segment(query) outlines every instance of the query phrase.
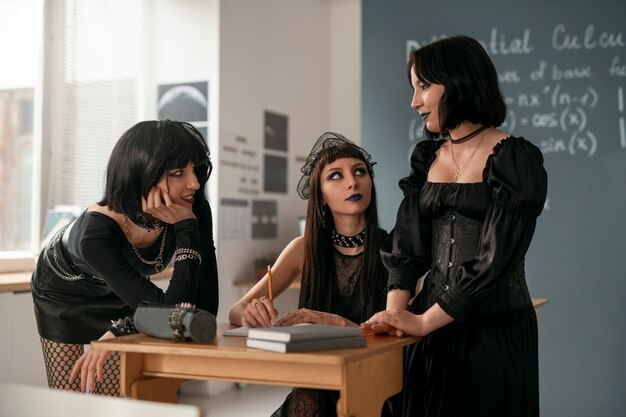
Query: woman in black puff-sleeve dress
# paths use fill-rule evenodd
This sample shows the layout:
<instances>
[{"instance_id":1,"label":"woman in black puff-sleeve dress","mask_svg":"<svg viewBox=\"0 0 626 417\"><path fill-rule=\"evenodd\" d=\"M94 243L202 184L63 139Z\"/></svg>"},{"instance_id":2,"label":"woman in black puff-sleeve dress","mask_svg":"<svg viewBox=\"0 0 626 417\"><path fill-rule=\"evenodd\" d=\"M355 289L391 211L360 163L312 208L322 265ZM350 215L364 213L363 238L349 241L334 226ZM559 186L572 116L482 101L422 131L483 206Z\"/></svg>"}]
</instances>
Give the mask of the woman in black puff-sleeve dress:
<instances>
[{"instance_id":1,"label":"woman in black puff-sleeve dress","mask_svg":"<svg viewBox=\"0 0 626 417\"><path fill-rule=\"evenodd\" d=\"M374 315L363 326L381 333L423 336L421 341L407 350L403 400L403 416L539 416L537 321L524 276L524 258L532 239L537 219L543 208L547 190L547 178L540 150L525 139L509 135L495 128L503 122L507 111L497 83L497 74L484 49L473 39L461 35L438 41L412 52L409 63L409 74L414 91L412 106L422 116L429 139L419 143L411 156L411 175L399 182L405 197L399 208L395 227L381 249L383 262L389 271L387 310ZM409 300L414 296L418 279L426 273L422 287L409 305ZM444 135L447 139L433 140L434 132Z\"/></svg>"},{"instance_id":2,"label":"woman in black puff-sleeve dress","mask_svg":"<svg viewBox=\"0 0 626 417\"><path fill-rule=\"evenodd\" d=\"M119 355L97 350L83 351L83 345L97 339L104 339L134 332L132 316L138 304L143 301L171 304L189 302L216 315L218 306L218 288L216 258L213 237L211 209L203 191L211 171L208 148L201 134L189 123L162 120L140 122L125 132L114 147L108 164L105 191L102 201L92 205L71 224L59 230L41 253L31 281L35 312L50 387L69 390L86 390L103 395L119 395ZM174 260L172 276L167 290L163 291L146 277L162 270Z\"/></svg>"}]
</instances>

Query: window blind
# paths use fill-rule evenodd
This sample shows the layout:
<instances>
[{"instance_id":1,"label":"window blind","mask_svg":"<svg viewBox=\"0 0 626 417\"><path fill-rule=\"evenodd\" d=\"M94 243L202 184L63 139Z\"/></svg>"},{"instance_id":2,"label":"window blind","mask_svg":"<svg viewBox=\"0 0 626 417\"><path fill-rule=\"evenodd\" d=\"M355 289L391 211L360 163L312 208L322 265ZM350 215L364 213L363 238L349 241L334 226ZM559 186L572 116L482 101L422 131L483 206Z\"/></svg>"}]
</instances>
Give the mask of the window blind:
<instances>
[{"instance_id":1,"label":"window blind","mask_svg":"<svg viewBox=\"0 0 626 417\"><path fill-rule=\"evenodd\" d=\"M60 204L77 205L85 208L101 198L104 185L105 171L112 147L121 134L138 121L154 117L156 94L151 87L147 87L150 76L146 43L147 25L145 3L141 0L114 0L100 1L66 0L64 18L64 81L63 128L60 187Z\"/></svg>"}]
</instances>

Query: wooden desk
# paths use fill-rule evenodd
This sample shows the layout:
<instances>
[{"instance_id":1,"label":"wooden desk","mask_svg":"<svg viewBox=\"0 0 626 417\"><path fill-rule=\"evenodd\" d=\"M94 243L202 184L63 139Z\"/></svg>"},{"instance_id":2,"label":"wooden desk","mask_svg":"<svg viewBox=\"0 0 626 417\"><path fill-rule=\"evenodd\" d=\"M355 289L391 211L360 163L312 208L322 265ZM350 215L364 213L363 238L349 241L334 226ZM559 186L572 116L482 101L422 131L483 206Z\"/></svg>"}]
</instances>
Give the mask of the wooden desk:
<instances>
[{"instance_id":1,"label":"wooden desk","mask_svg":"<svg viewBox=\"0 0 626 417\"><path fill-rule=\"evenodd\" d=\"M362 417L379 416L385 399L400 391L402 386L403 347L419 340L418 338L400 338L385 336L368 336L368 347L362 348L284 354L245 348L246 337L224 337L220 334L230 326L220 324L216 341L209 344L170 341L137 334L92 343L93 348L120 352L121 362L121 395L138 399L176 402L176 389L184 380L211 379L249 383L325 389L341 391L337 407L339 417L355 416Z\"/></svg>"},{"instance_id":2,"label":"wooden desk","mask_svg":"<svg viewBox=\"0 0 626 417\"><path fill-rule=\"evenodd\" d=\"M176 390L184 381L210 379L257 384L263 384L328 389L341 391L337 406L338 416L379 416L385 399L400 391L402 384L402 347L415 342L420 338L399 338L384 336L369 336L367 348L283 354L245 348L245 337L222 337L222 332L231 326L221 323L216 341L210 344L168 341L139 334L91 343L94 348L121 352L121 395L138 399L166 402L176 402ZM548 299L533 299L535 310L547 303Z\"/></svg>"},{"instance_id":3,"label":"wooden desk","mask_svg":"<svg viewBox=\"0 0 626 417\"><path fill-rule=\"evenodd\" d=\"M544 298L533 298L532 301L537 317L538 317L539 313L538 309L549 302L549 300Z\"/></svg>"},{"instance_id":4,"label":"wooden desk","mask_svg":"<svg viewBox=\"0 0 626 417\"><path fill-rule=\"evenodd\" d=\"M30 286L30 282L32 271L25 271L23 272L0 273L0 293L5 292L27 292L31 290Z\"/></svg>"}]
</instances>

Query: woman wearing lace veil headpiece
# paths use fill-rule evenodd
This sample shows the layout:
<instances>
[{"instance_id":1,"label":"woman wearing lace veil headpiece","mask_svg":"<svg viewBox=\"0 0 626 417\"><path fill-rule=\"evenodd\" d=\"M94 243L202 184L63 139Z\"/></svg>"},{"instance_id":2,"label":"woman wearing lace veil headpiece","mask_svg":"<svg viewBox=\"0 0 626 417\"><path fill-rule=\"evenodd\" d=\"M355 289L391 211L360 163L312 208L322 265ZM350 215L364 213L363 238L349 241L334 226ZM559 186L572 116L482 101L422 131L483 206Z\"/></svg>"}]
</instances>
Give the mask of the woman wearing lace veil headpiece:
<instances>
[{"instance_id":1,"label":"woman wearing lace veil headpiece","mask_svg":"<svg viewBox=\"0 0 626 417\"><path fill-rule=\"evenodd\" d=\"M298 310L289 312L276 323L278 312L268 297L268 276L263 277L245 296L231 307L229 317L232 324L251 327L262 327L303 323L316 323L343 326L356 326L372 314L385 308L384 291L387 276L379 255L380 246L387 233L379 228L373 167L374 163L366 151L339 134L327 132L318 139L301 170L303 175L297 187L300 197L308 200L305 234L291 241L279 256L272 269L272 288L275 296L286 290L292 282L301 276L301 289ZM297 388L293 390L273 416L335 416L338 392ZM389 405L385 404L383 415L390 415Z\"/></svg>"}]
</instances>

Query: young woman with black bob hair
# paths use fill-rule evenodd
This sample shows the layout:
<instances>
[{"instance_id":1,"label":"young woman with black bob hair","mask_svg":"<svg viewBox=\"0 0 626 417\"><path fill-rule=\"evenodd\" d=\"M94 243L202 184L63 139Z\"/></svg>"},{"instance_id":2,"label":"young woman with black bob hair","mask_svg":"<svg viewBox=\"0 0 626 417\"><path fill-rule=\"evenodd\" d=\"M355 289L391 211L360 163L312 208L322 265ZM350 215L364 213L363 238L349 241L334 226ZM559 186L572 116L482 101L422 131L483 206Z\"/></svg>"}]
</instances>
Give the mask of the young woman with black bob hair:
<instances>
[{"instance_id":1,"label":"young woman with black bob hair","mask_svg":"<svg viewBox=\"0 0 626 417\"><path fill-rule=\"evenodd\" d=\"M411 52L408 67L409 80L414 91L411 105L423 118L427 139L419 143L411 156L411 174L399 182L405 196L398 210L396 226L381 248L382 259L389 272L386 310L376 314L363 324L363 328L394 335L423 336L423 340L409 349L403 391L403 416L538 416L538 346L536 317L525 279L524 260L546 197L547 179L540 150L530 142L497 129L506 118L506 105L499 88L496 69L482 46L468 36L454 36L437 41ZM423 277L423 284L414 299L418 278Z\"/></svg>"},{"instance_id":2,"label":"young woman with black bob hair","mask_svg":"<svg viewBox=\"0 0 626 417\"><path fill-rule=\"evenodd\" d=\"M301 198L308 199L305 231L304 236L296 237L282 252L272 268L273 295L281 295L296 279L301 278L299 309L287 313L276 323L278 313L268 296L268 274L264 277L243 297L231 307L229 314L230 322L238 326L257 327L311 323L344 326L357 326L366 318L385 307L384 291L387 281L386 271L381 262L379 252L380 246L387 234L379 228L373 166L370 154L340 134L329 132L322 135L313 147L301 171L303 175L298 185L298 192ZM292 391L274 416L336 416L337 391L299 389Z\"/></svg>"},{"instance_id":3,"label":"young woman with black bob hair","mask_svg":"<svg viewBox=\"0 0 626 417\"><path fill-rule=\"evenodd\" d=\"M83 346L98 338L105 339L133 332L132 314L141 301L169 304L189 302L216 315L218 306L218 287L215 249L213 240L211 210L205 195L205 186L212 169L207 145L198 130L188 123L163 120L139 122L124 133L113 148L107 168L106 184L102 200L86 209L73 223L60 229L42 251L31 281L37 323L50 387L71 390L79 390L108 395L119 395L119 356L105 351L89 350L84 354ZM163 291L146 277L163 271L172 258L174 262L172 275L167 291Z\"/></svg>"}]
</instances>

